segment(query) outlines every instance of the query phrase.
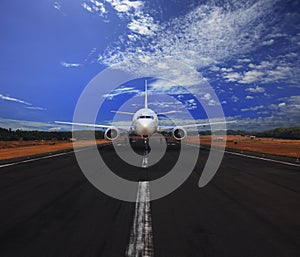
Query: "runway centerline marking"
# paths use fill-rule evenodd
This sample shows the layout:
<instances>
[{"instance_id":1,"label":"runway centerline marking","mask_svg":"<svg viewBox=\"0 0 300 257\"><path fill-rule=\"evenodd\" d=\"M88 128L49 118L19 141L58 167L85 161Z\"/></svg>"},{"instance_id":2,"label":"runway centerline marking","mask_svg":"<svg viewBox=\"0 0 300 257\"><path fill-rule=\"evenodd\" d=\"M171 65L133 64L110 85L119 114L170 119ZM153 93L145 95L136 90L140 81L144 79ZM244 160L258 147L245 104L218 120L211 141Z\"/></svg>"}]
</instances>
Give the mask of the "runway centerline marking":
<instances>
[{"instance_id":1,"label":"runway centerline marking","mask_svg":"<svg viewBox=\"0 0 300 257\"><path fill-rule=\"evenodd\" d=\"M153 257L154 255L153 239L152 228L151 211L150 206L150 190L148 181L140 181L138 184L138 188L135 209L135 213L128 246L126 250L126 257Z\"/></svg>"},{"instance_id":2,"label":"runway centerline marking","mask_svg":"<svg viewBox=\"0 0 300 257\"><path fill-rule=\"evenodd\" d=\"M149 164L148 157L143 157L142 163L141 167L144 168L148 168Z\"/></svg>"}]
</instances>

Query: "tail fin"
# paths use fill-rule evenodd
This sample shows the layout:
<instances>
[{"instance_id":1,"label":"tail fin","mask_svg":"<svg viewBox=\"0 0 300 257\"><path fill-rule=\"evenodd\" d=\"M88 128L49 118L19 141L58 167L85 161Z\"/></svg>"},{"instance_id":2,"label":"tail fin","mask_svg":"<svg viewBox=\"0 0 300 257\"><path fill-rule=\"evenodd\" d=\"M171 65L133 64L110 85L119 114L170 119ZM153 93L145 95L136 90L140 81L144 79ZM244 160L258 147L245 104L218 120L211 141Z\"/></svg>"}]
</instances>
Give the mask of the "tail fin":
<instances>
[{"instance_id":1,"label":"tail fin","mask_svg":"<svg viewBox=\"0 0 300 257\"><path fill-rule=\"evenodd\" d=\"M148 107L148 93L147 84L147 80L145 80L145 99L144 108L147 109Z\"/></svg>"}]
</instances>

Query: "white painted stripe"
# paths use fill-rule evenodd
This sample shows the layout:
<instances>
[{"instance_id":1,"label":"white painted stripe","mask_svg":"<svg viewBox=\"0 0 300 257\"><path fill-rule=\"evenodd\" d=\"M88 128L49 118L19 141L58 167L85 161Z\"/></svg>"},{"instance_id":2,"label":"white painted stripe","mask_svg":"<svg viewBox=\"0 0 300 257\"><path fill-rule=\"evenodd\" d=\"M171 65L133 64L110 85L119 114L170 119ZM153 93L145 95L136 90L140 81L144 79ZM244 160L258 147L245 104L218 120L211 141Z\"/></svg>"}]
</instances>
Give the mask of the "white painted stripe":
<instances>
[{"instance_id":1,"label":"white painted stripe","mask_svg":"<svg viewBox=\"0 0 300 257\"><path fill-rule=\"evenodd\" d=\"M149 164L148 157L143 157L142 163L141 167L144 168L148 168Z\"/></svg>"},{"instance_id":2,"label":"white painted stripe","mask_svg":"<svg viewBox=\"0 0 300 257\"><path fill-rule=\"evenodd\" d=\"M150 205L150 190L148 181L139 182L136 202L134 219L129 242L128 246L126 250L126 257L153 257L154 255L153 241L152 226L151 214Z\"/></svg>"},{"instance_id":3,"label":"white painted stripe","mask_svg":"<svg viewBox=\"0 0 300 257\"><path fill-rule=\"evenodd\" d=\"M248 155L234 152L225 151L226 153L234 155L241 156L249 158L262 160L272 162L279 163L281 164L293 166L300 167L300 164L298 164L282 161L272 159L261 157Z\"/></svg>"},{"instance_id":4,"label":"white painted stripe","mask_svg":"<svg viewBox=\"0 0 300 257\"><path fill-rule=\"evenodd\" d=\"M39 160L51 158L59 156L68 154L73 152L72 150L71 152L63 153L56 154L52 155L46 156L30 159L25 160L11 163L0 165L0 168L4 168L5 167L17 165L19 164L31 162Z\"/></svg>"},{"instance_id":5,"label":"white painted stripe","mask_svg":"<svg viewBox=\"0 0 300 257\"><path fill-rule=\"evenodd\" d=\"M265 161L273 162L282 164L287 165L298 167L300 167L300 164L292 163L284 161L281 161L273 159L262 157L260 157L252 155L248 155L240 153L235 152L231 152L227 150L224 151L224 152L229 154L245 157L255 159L257 159ZM199 146L191 144L184 143L187 145L195 147L199 147Z\"/></svg>"}]
</instances>

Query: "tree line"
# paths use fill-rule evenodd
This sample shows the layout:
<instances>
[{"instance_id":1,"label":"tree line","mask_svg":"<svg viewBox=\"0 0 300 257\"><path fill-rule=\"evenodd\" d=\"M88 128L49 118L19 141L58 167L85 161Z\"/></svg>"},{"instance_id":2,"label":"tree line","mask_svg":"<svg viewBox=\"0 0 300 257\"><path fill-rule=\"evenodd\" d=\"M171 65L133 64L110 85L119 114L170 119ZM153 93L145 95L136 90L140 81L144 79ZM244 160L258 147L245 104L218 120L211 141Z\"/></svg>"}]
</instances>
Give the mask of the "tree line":
<instances>
[{"instance_id":1,"label":"tree line","mask_svg":"<svg viewBox=\"0 0 300 257\"><path fill-rule=\"evenodd\" d=\"M72 136L72 132L68 132L50 131L52 132L33 130L35 131L29 131L17 129L17 130L8 129L4 128L0 128L0 141L5 141L22 140L26 141L35 140L69 140ZM226 135L243 135L241 136L252 135L258 137L262 137L284 139L300 139L300 126L295 127L287 128L278 128L261 132L257 132L253 131L251 132L243 130L228 130ZM86 139L90 138L91 133L95 133L96 139L104 139L104 132L99 130L95 131L87 130L85 131L81 131L81 138L84 139L86 134ZM208 130L206 131L199 131L199 135L209 135L212 133ZM164 133L167 135L170 133Z\"/></svg>"},{"instance_id":2,"label":"tree line","mask_svg":"<svg viewBox=\"0 0 300 257\"><path fill-rule=\"evenodd\" d=\"M300 126L296 126L298 127L282 128L276 128L271 130L267 130L262 132L253 131L239 130L227 130L227 135L233 135L252 136L268 138L287 139L300 139ZM209 131L202 131L201 130L200 135L209 135L212 133Z\"/></svg>"},{"instance_id":3,"label":"tree line","mask_svg":"<svg viewBox=\"0 0 300 257\"><path fill-rule=\"evenodd\" d=\"M30 131L17 129L17 130L8 129L4 128L0 128L0 141L21 141L44 140L48 141L52 140L53 141L57 140L61 141L66 140L70 140L71 137L72 139L72 132L68 132L52 131L51 132L45 131L40 131L36 130ZM97 140L98 139L103 139L104 137L104 132L102 131L95 131L95 136ZM82 131L81 136L83 139L86 134L86 138L90 138L91 133L94 133L93 131L87 131L89 130L85 131Z\"/></svg>"}]
</instances>

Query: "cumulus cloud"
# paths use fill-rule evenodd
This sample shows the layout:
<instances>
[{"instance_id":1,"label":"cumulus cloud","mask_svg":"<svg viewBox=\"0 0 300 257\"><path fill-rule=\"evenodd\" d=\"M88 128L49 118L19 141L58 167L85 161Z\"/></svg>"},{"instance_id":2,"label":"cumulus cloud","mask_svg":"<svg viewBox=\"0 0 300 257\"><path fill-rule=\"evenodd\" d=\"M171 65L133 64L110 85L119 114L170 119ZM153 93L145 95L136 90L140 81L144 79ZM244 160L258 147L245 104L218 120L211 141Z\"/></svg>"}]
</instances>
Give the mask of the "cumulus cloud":
<instances>
[{"instance_id":1,"label":"cumulus cloud","mask_svg":"<svg viewBox=\"0 0 300 257\"><path fill-rule=\"evenodd\" d=\"M282 107L286 106L286 103L284 102L281 103L280 104L279 102L278 107Z\"/></svg>"},{"instance_id":2,"label":"cumulus cloud","mask_svg":"<svg viewBox=\"0 0 300 257\"><path fill-rule=\"evenodd\" d=\"M99 62L108 66L122 63L122 69L132 71L141 76L152 75L163 78L173 78L176 83L167 83L158 80L150 86L158 92L175 92L180 84L192 89L191 92L198 92L204 101L211 101L205 93L205 82L200 72L204 71L215 75L213 80L221 80L218 86L219 91L224 90L231 93L225 102L253 103L253 101L243 101L235 91L239 88L243 91L248 92L245 98L249 100L254 99L254 94L260 94L261 99L266 91L271 93L268 84L278 83L282 81L299 85L299 65L294 67L298 51L299 36L286 34L276 25L280 24L280 15L274 15L274 11L278 6L278 1L265 0L251 1L228 1L228 5L221 5L202 2L189 12L179 17L170 19L166 22L158 21L153 14L142 1L116 0L107 0L104 4L110 4L120 17L126 23L127 29L116 44L107 48L99 57ZM281 43L288 47L281 48L280 52L271 51L267 56L260 51L267 51L277 46ZM270 110L272 106L259 109L260 103L255 103L258 105L245 108L262 112ZM282 111L292 104L286 100L282 100L287 106L280 105ZM229 88L220 84L225 81L231 83ZM239 83L241 87L233 87L233 82ZM274 101L278 109L280 103ZM178 95L186 93L178 91ZM176 59L176 64L171 62ZM199 88L193 88L194 84Z\"/></svg>"},{"instance_id":3,"label":"cumulus cloud","mask_svg":"<svg viewBox=\"0 0 300 257\"><path fill-rule=\"evenodd\" d=\"M142 1L138 1L120 0L106 0L106 2L110 3L116 11L121 12L127 13L131 10L135 11L140 10L143 5L143 3Z\"/></svg>"},{"instance_id":4,"label":"cumulus cloud","mask_svg":"<svg viewBox=\"0 0 300 257\"><path fill-rule=\"evenodd\" d=\"M130 33L128 33L129 42L112 48L107 48L105 52L100 56L99 61L109 66L115 64L125 61L130 62L133 69L143 70L144 63L140 62L139 57L148 57L156 63L163 62L166 57L171 57L190 66L196 73L199 68L210 66L212 70L216 68L215 64L244 54L256 48L259 36L265 31L266 24L274 22L275 17L271 16L273 6L276 4L276 1L259 1L256 3L248 4L241 8L235 1L229 9L215 5L203 4L198 6L193 10L182 17L176 18L162 24L154 20L152 16L146 11L143 4L136 4L141 1L130 1L108 0L115 9L129 18L128 26ZM245 74L244 82L249 81L254 79L254 73ZM247 58L239 58L241 63L252 62ZM190 80L190 74L186 75L182 74L183 78ZM139 40L132 36L132 32L139 35ZM230 74L227 79L235 80L229 76L239 76L236 74ZM227 68L226 73L232 72L231 68ZM163 73L157 67L157 73ZM257 34L253 38L253 30ZM137 6L132 6L134 2ZM169 72L169 68L164 71Z\"/></svg>"},{"instance_id":5,"label":"cumulus cloud","mask_svg":"<svg viewBox=\"0 0 300 257\"><path fill-rule=\"evenodd\" d=\"M254 87L250 87L245 90L248 91L252 93L264 93L265 91L266 90L262 87L258 86Z\"/></svg>"},{"instance_id":6,"label":"cumulus cloud","mask_svg":"<svg viewBox=\"0 0 300 257\"><path fill-rule=\"evenodd\" d=\"M264 73L260 71L256 70L251 70L253 71L249 71L245 72L242 78L239 82L244 84L248 84L261 81L264 75Z\"/></svg>"},{"instance_id":7,"label":"cumulus cloud","mask_svg":"<svg viewBox=\"0 0 300 257\"><path fill-rule=\"evenodd\" d=\"M298 72L300 72L300 67L291 67L294 65L292 62L288 62L285 58L294 58L296 53L291 53L287 54L278 59L270 61L266 60L260 62L256 64L251 62L247 62L247 66L246 68L251 70L245 71L244 72L240 70L243 67L234 65L233 68L235 69L220 69L223 78L230 82L236 82L242 84L248 84L259 83L264 84L272 82L276 82L289 81L289 83L295 84L294 81L296 81L299 76ZM284 62L280 59L284 58Z\"/></svg>"},{"instance_id":8,"label":"cumulus cloud","mask_svg":"<svg viewBox=\"0 0 300 257\"><path fill-rule=\"evenodd\" d=\"M107 14L107 11L104 4L98 1L94 0L90 0L82 3L81 6L87 11L91 13L96 14L103 17Z\"/></svg>"},{"instance_id":9,"label":"cumulus cloud","mask_svg":"<svg viewBox=\"0 0 300 257\"><path fill-rule=\"evenodd\" d=\"M231 72L233 73L223 74L223 76L227 81L232 82L239 81L242 77L242 75L237 72Z\"/></svg>"},{"instance_id":10,"label":"cumulus cloud","mask_svg":"<svg viewBox=\"0 0 300 257\"><path fill-rule=\"evenodd\" d=\"M267 41L263 41L262 44L264 46L269 46L273 44L275 42L273 41L275 40L271 39Z\"/></svg>"}]
</instances>

